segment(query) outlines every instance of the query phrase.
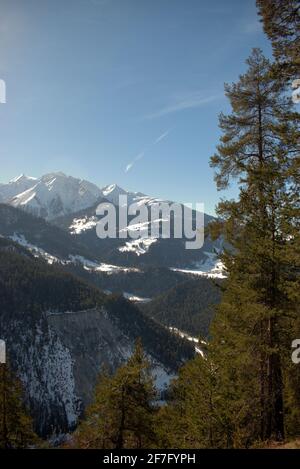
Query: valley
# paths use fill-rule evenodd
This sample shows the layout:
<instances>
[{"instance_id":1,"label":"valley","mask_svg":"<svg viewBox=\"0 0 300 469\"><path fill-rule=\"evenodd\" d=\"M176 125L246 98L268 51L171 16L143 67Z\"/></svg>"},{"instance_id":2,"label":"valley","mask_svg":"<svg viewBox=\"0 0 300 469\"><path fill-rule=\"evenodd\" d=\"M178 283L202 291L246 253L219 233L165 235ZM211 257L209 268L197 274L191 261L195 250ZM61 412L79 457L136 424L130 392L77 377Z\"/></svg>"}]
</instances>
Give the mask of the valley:
<instances>
[{"instance_id":1,"label":"valley","mask_svg":"<svg viewBox=\"0 0 300 469\"><path fill-rule=\"evenodd\" d=\"M197 352L188 337L171 329L183 327L186 332L199 332L206 338L213 314L208 312L210 307L219 300L211 280L205 272L215 268L216 253L204 251L199 257L207 260L198 276L192 271L173 267L174 263L184 268L193 265L188 258L177 259L178 247L181 241L157 239L155 243L149 243L147 238L135 248L127 248L131 242L123 239L99 240L96 235L95 201L90 193L71 207L60 191L68 187L70 177L58 186L61 202L57 202L58 195L54 193L55 203L47 196L42 204L41 194L45 193L45 186L55 187L55 175L40 178L40 182L24 176L15 179L5 186L0 186L0 285L1 303L0 326L1 338L6 341L8 354L13 369L20 378L24 386L26 402L34 419L34 427L38 434L54 440L74 429L86 406L90 403L98 374L104 366L113 371L128 359L133 352L135 340L140 337L153 368L153 374L158 391L163 395L170 380L174 378L179 367ZM183 308L183 317L174 311L172 320L167 316L172 309L172 298L176 302L184 291L190 294L189 288L203 293L203 303L200 309L196 301L188 306L179 302L178 311ZM105 196L115 201L115 185L99 193L93 188L94 197ZM207 240L206 248L219 250L223 243L214 244ZM54 218L53 206L69 213ZM83 187L90 189L90 185L70 179L81 191ZM87 200L94 204L72 213ZM159 254L160 249L166 253L163 259ZM204 324L197 331L199 319ZM60 181L64 176L59 172L57 176ZM150 204L155 203L155 199L149 198ZM159 251L153 251L155 244Z\"/></svg>"}]
</instances>

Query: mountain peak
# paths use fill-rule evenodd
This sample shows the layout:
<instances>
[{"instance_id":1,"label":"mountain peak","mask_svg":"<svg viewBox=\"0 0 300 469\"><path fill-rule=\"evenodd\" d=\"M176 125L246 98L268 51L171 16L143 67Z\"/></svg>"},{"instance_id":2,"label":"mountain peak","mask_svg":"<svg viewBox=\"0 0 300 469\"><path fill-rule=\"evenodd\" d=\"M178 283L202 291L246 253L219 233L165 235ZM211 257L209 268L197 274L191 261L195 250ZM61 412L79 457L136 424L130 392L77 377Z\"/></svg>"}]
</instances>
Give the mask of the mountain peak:
<instances>
[{"instance_id":1,"label":"mountain peak","mask_svg":"<svg viewBox=\"0 0 300 469\"><path fill-rule=\"evenodd\" d=\"M111 184L106 186L105 186L102 190L103 195L106 196L112 193L113 192L117 192L126 193L126 191L116 184Z\"/></svg>"},{"instance_id":2,"label":"mountain peak","mask_svg":"<svg viewBox=\"0 0 300 469\"><path fill-rule=\"evenodd\" d=\"M16 183L20 182L18 183L25 181L32 181L36 180L36 178L27 176L23 173L18 176L10 180L9 183Z\"/></svg>"},{"instance_id":3,"label":"mountain peak","mask_svg":"<svg viewBox=\"0 0 300 469\"><path fill-rule=\"evenodd\" d=\"M54 172L48 173L42 176L40 180L47 181L54 178L61 178L66 179L69 177L66 174L60 171L56 172Z\"/></svg>"},{"instance_id":4,"label":"mountain peak","mask_svg":"<svg viewBox=\"0 0 300 469\"><path fill-rule=\"evenodd\" d=\"M43 218L50 219L69 213L76 212L91 206L99 199L102 194L100 189L95 185L86 181L69 176L60 171L46 174L37 179L28 177L23 174L15 178L8 184L1 185L0 190L0 201L4 203L8 203L16 207L22 207L37 216L42 216Z\"/></svg>"}]
</instances>

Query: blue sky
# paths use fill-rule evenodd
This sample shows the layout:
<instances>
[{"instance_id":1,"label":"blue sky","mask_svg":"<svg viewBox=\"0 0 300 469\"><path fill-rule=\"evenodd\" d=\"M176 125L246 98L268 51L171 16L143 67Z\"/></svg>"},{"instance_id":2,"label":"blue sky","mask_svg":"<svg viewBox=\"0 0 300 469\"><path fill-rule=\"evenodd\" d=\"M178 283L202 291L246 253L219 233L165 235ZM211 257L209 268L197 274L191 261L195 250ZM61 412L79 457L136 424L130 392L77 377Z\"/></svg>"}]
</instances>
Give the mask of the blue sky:
<instances>
[{"instance_id":1,"label":"blue sky","mask_svg":"<svg viewBox=\"0 0 300 469\"><path fill-rule=\"evenodd\" d=\"M88 179L100 185L116 183L127 189L134 190L182 202L205 202L205 212L212 213L219 198L236 195L235 187L225 193L217 193L208 161L219 141L218 113L230 110L223 93L223 83L236 81L245 68L244 62L253 47L261 47L268 56L272 52L258 21L254 0L110 0L0 0L0 78L5 80L7 88L7 104L0 104L0 182L5 182L21 173L33 176L59 170L75 176Z\"/></svg>"}]
</instances>

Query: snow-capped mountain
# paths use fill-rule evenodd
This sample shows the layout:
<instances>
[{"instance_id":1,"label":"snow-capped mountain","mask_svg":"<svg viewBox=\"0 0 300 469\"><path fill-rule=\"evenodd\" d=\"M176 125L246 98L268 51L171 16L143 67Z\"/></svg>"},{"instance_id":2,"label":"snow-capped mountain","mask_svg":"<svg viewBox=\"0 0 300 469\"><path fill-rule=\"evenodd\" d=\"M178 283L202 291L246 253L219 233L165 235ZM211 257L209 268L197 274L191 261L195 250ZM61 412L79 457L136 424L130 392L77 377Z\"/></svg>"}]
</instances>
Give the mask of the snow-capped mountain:
<instances>
[{"instance_id":1,"label":"snow-capped mountain","mask_svg":"<svg viewBox=\"0 0 300 469\"><path fill-rule=\"evenodd\" d=\"M152 205L157 204L161 202L170 202L168 201L164 201L158 198L149 196L141 192L137 192L127 191L122 188L116 184L105 186L102 190L102 194L104 198L115 205L120 205L119 196L127 196L127 205L133 204L137 204L137 206L145 205L150 208Z\"/></svg>"},{"instance_id":2,"label":"snow-capped mountain","mask_svg":"<svg viewBox=\"0 0 300 469\"><path fill-rule=\"evenodd\" d=\"M0 184L0 202L7 202L18 194L20 194L34 186L37 182L37 179L32 177L28 177L22 174L21 175L13 179L7 184Z\"/></svg>"},{"instance_id":3,"label":"snow-capped mountain","mask_svg":"<svg viewBox=\"0 0 300 469\"><path fill-rule=\"evenodd\" d=\"M149 208L162 202L172 203L171 201L149 196L141 192L136 192L128 191L115 184L108 185L101 188L86 180L68 176L61 172L54 172L41 176L40 178L28 177L23 174L13 179L7 184L0 184L0 203L4 203L30 211L33 214L49 220L55 218L65 215L75 213L87 208L91 207L101 200L104 199L118 206L120 196L127 196L127 204L136 203L138 207L144 205Z\"/></svg>"},{"instance_id":4,"label":"snow-capped mountain","mask_svg":"<svg viewBox=\"0 0 300 469\"><path fill-rule=\"evenodd\" d=\"M107 199L110 202L116 205L120 204L119 203L119 196L125 196L126 194L127 198L128 204L134 203L136 199L140 197L145 197L145 194L143 194L139 192L130 192L125 190L116 184L106 185L102 190L102 193L103 197Z\"/></svg>"},{"instance_id":5,"label":"snow-capped mountain","mask_svg":"<svg viewBox=\"0 0 300 469\"><path fill-rule=\"evenodd\" d=\"M92 206L101 199L105 199L117 206L119 205L119 195L127 196L127 201L128 205L132 203L143 204L150 206L162 200L148 196L140 192L133 192L127 191L116 184L107 185L101 188L88 181L68 176L61 172L54 172L44 175L40 178L28 177L23 174L13 179L7 184L0 184L0 202L9 204L15 207L18 207L30 212L35 215L50 220L65 215L74 213Z\"/></svg>"},{"instance_id":6,"label":"snow-capped mountain","mask_svg":"<svg viewBox=\"0 0 300 469\"><path fill-rule=\"evenodd\" d=\"M35 215L49 220L62 215L75 212L93 205L98 199L102 197L102 192L97 186L87 181L68 176L60 172L47 174L38 179L29 177L22 175L12 180L7 184L0 185L0 201L26 210Z\"/></svg>"},{"instance_id":7,"label":"snow-capped mountain","mask_svg":"<svg viewBox=\"0 0 300 469\"><path fill-rule=\"evenodd\" d=\"M22 175L12 180L7 184L0 185L0 202L42 218L54 224L71 235L76 244L80 244L88 254L82 256L98 262L126 267L139 267L143 265L182 269L186 273L196 270L203 271L203 265L214 252L222 250L223 240L213 241L207 236L202 249L186 249L186 238L176 238L172 232L174 221L179 221L183 227L183 216L185 224L187 209L166 215L159 211L156 218L151 217L153 209L157 209L162 201L172 205L171 201L166 201L137 192L127 191L116 184L112 184L101 188L90 182L69 176L59 172L44 175L38 179ZM127 226L117 226L117 239L99 239L96 232L96 226L99 220L96 210L99 203L109 201L115 205L117 216L121 209L119 199L120 195L127 196L127 205L135 203L138 209L143 206L147 208L148 220L138 223L134 223L135 216L128 216ZM15 232L6 231L2 234L11 236L18 235L18 239L26 239L27 243L35 245L56 256L43 241L45 236L41 235L38 242L39 234L33 241L30 229L25 232L20 228L15 227ZM170 223L171 227L170 237L165 238L161 233L162 229ZM214 218L204 213L204 226ZM188 217L194 220L196 212L190 209ZM65 251L75 243L67 243ZM153 223L158 232L152 233ZM76 254L81 255L82 250L77 250ZM211 268L215 268L216 258ZM74 249L68 254L74 255Z\"/></svg>"}]
</instances>

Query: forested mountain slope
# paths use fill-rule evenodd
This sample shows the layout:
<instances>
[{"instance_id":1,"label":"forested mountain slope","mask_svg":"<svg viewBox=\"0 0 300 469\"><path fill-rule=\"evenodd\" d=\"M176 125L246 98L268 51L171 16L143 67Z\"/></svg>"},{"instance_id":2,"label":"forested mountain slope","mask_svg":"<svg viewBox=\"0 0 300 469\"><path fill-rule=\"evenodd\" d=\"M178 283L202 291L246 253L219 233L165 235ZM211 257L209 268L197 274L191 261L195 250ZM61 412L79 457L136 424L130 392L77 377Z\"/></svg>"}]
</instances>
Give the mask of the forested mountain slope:
<instances>
[{"instance_id":1,"label":"forested mountain slope","mask_svg":"<svg viewBox=\"0 0 300 469\"><path fill-rule=\"evenodd\" d=\"M215 281L211 279L203 278L197 278L180 283L164 293L155 298L150 302L139 306L143 311L160 322L170 327L175 327L193 336L198 336L207 337L209 334L209 327L215 313L214 306L220 302L221 294L221 280Z\"/></svg>"},{"instance_id":2,"label":"forested mountain slope","mask_svg":"<svg viewBox=\"0 0 300 469\"><path fill-rule=\"evenodd\" d=\"M163 374L174 373L179 365L195 353L190 344L174 336L165 328L145 315L133 304L119 296L106 295L78 278L63 271L60 265L49 265L43 260L34 258L29 251L9 240L0 237L0 337L7 342L7 351L12 367L16 370L24 385L26 398L34 418L36 428L39 433L45 435L67 431L75 425L85 404L89 401L100 368L104 365L113 370L123 362L132 352L135 340L140 336L147 353L155 365Z\"/></svg>"}]
</instances>

